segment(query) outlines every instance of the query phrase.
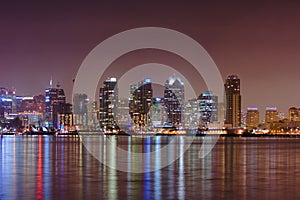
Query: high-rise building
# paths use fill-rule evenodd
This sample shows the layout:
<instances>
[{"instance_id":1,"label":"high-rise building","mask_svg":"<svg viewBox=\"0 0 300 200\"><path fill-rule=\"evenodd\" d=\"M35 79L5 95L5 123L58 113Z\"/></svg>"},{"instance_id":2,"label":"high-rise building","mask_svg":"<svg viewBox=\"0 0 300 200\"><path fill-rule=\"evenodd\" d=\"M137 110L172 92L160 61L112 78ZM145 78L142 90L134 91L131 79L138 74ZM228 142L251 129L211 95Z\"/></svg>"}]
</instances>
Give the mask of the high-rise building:
<instances>
[{"instance_id":1,"label":"high-rise building","mask_svg":"<svg viewBox=\"0 0 300 200\"><path fill-rule=\"evenodd\" d=\"M240 127L241 125L241 104L240 85L240 78L236 75L230 75L225 82L224 87L225 85L225 124L226 124L233 127L231 128Z\"/></svg>"},{"instance_id":2,"label":"high-rise building","mask_svg":"<svg viewBox=\"0 0 300 200\"><path fill-rule=\"evenodd\" d=\"M282 121L287 120L287 117L285 113L280 111L278 113L279 117L279 121Z\"/></svg>"},{"instance_id":3,"label":"high-rise building","mask_svg":"<svg viewBox=\"0 0 300 200\"><path fill-rule=\"evenodd\" d=\"M153 92L151 79L147 78L142 81L138 82L140 83L130 85L130 91L129 108L129 112L131 120L131 124L136 127L143 128L152 126L151 125L151 120L149 111L152 105Z\"/></svg>"},{"instance_id":4,"label":"high-rise building","mask_svg":"<svg viewBox=\"0 0 300 200\"><path fill-rule=\"evenodd\" d=\"M9 114L12 113L13 109L13 104L12 97L11 99L8 95L8 91L7 89L2 87L1 89L0 87L0 118L3 118L4 116Z\"/></svg>"},{"instance_id":5,"label":"high-rise building","mask_svg":"<svg viewBox=\"0 0 300 200\"><path fill-rule=\"evenodd\" d=\"M73 105L74 121L74 125L82 127L87 126L88 122L88 108L87 106L88 102L88 98L86 94L74 94L73 99Z\"/></svg>"},{"instance_id":6,"label":"high-rise building","mask_svg":"<svg viewBox=\"0 0 300 200\"><path fill-rule=\"evenodd\" d=\"M53 86L51 85L49 89L48 87L45 91L45 116L46 126L52 127L59 128L58 123L58 114L63 114L59 112L70 111L70 104L66 104L66 97L64 91L60 86L58 83L56 88L51 87Z\"/></svg>"},{"instance_id":7,"label":"high-rise building","mask_svg":"<svg viewBox=\"0 0 300 200\"><path fill-rule=\"evenodd\" d=\"M27 96L23 97L17 96L16 99L16 109L18 110L18 114L19 114L23 121L23 125L25 126L30 125L41 126L41 122L42 122L45 109L45 96L41 94L42 95L31 96Z\"/></svg>"},{"instance_id":8,"label":"high-rise building","mask_svg":"<svg viewBox=\"0 0 300 200\"><path fill-rule=\"evenodd\" d=\"M23 98L21 104L21 111L24 112L31 112L35 111L35 107L34 98L31 96L26 97L28 96L24 97Z\"/></svg>"},{"instance_id":9,"label":"high-rise building","mask_svg":"<svg viewBox=\"0 0 300 200\"><path fill-rule=\"evenodd\" d=\"M44 94L41 94L33 96L35 107L35 111L39 112L43 114L45 113L45 96Z\"/></svg>"},{"instance_id":10,"label":"high-rise building","mask_svg":"<svg viewBox=\"0 0 300 200\"><path fill-rule=\"evenodd\" d=\"M288 119L290 122L293 121L295 122L300 121L300 110L298 108L292 107L290 109L289 107L288 115Z\"/></svg>"},{"instance_id":11,"label":"high-rise building","mask_svg":"<svg viewBox=\"0 0 300 200\"><path fill-rule=\"evenodd\" d=\"M265 119L265 123L270 123L277 122L279 121L279 117L278 112L276 107L268 107L266 108Z\"/></svg>"},{"instance_id":12,"label":"high-rise building","mask_svg":"<svg viewBox=\"0 0 300 200\"><path fill-rule=\"evenodd\" d=\"M170 77L169 78L165 83L164 96L164 106L168 117L167 122L170 123L175 126L184 126L183 122L184 116L183 118L184 104L184 83L182 79L179 77L174 75Z\"/></svg>"},{"instance_id":13,"label":"high-rise building","mask_svg":"<svg viewBox=\"0 0 300 200\"><path fill-rule=\"evenodd\" d=\"M184 124L185 128L189 129L190 128L194 129L198 127L199 126L200 112L200 105L198 99L191 99L184 103Z\"/></svg>"},{"instance_id":14,"label":"high-rise building","mask_svg":"<svg viewBox=\"0 0 300 200\"><path fill-rule=\"evenodd\" d=\"M16 96L16 112L18 113L22 112L22 104L23 96Z\"/></svg>"},{"instance_id":15,"label":"high-rise building","mask_svg":"<svg viewBox=\"0 0 300 200\"><path fill-rule=\"evenodd\" d=\"M11 99L12 99L12 113L17 113L16 106L16 90L13 86L12 88L8 90L8 92L7 97Z\"/></svg>"},{"instance_id":16,"label":"high-rise building","mask_svg":"<svg viewBox=\"0 0 300 200\"><path fill-rule=\"evenodd\" d=\"M247 109L246 122L246 127L249 129L257 128L259 124L259 113L258 108L254 107L250 107Z\"/></svg>"},{"instance_id":17,"label":"high-rise building","mask_svg":"<svg viewBox=\"0 0 300 200\"><path fill-rule=\"evenodd\" d=\"M6 97L0 96L0 118L4 118L4 116L9 114L12 113L12 99Z\"/></svg>"},{"instance_id":18,"label":"high-rise building","mask_svg":"<svg viewBox=\"0 0 300 200\"><path fill-rule=\"evenodd\" d=\"M72 106L70 103L56 102L53 106L53 124L55 128L60 129L64 129L65 126L72 126L73 124L73 119Z\"/></svg>"},{"instance_id":19,"label":"high-rise building","mask_svg":"<svg viewBox=\"0 0 300 200\"><path fill-rule=\"evenodd\" d=\"M198 98L198 99L200 111L200 124L203 125L207 125L218 121L218 97L214 95L210 92L204 92L203 94L202 92Z\"/></svg>"},{"instance_id":20,"label":"high-rise building","mask_svg":"<svg viewBox=\"0 0 300 200\"><path fill-rule=\"evenodd\" d=\"M241 110L241 122L242 126L245 125L246 127L247 113L247 109L245 110Z\"/></svg>"},{"instance_id":21,"label":"high-rise building","mask_svg":"<svg viewBox=\"0 0 300 200\"><path fill-rule=\"evenodd\" d=\"M166 120L166 115L164 107L163 98L159 97L154 97L152 103L153 103L150 110L152 123L153 127L162 127L164 123Z\"/></svg>"},{"instance_id":22,"label":"high-rise building","mask_svg":"<svg viewBox=\"0 0 300 200\"><path fill-rule=\"evenodd\" d=\"M42 115L44 114L45 110L45 95L41 94L40 95L30 96L26 96L24 97L20 96L16 96L15 101L16 99L16 111L17 113L24 112L38 112Z\"/></svg>"},{"instance_id":23,"label":"high-rise building","mask_svg":"<svg viewBox=\"0 0 300 200\"><path fill-rule=\"evenodd\" d=\"M107 80L103 82L104 86L100 88L99 97L99 117L100 127L105 131L112 131L116 129L118 129L117 122L117 118L116 111L118 100L118 94L117 79L115 78L108 78Z\"/></svg>"},{"instance_id":24,"label":"high-rise building","mask_svg":"<svg viewBox=\"0 0 300 200\"><path fill-rule=\"evenodd\" d=\"M95 130L99 130L99 110L98 105L96 101L93 101L89 100L87 106L88 104L87 108L88 112L88 126L94 129Z\"/></svg>"},{"instance_id":25,"label":"high-rise building","mask_svg":"<svg viewBox=\"0 0 300 200\"><path fill-rule=\"evenodd\" d=\"M129 102L128 98L120 98L122 99L118 99L117 114L117 123L120 128L125 129L130 128L127 126L130 126L130 122L129 107Z\"/></svg>"},{"instance_id":26,"label":"high-rise building","mask_svg":"<svg viewBox=\"0 0 300 200\"><path fill-rule=\"evenodd\" d=\"M1 87L0 88L0 96L3 97L7 97L8 93L8 92L7 88Z\"/></svg>"}]
</instances>

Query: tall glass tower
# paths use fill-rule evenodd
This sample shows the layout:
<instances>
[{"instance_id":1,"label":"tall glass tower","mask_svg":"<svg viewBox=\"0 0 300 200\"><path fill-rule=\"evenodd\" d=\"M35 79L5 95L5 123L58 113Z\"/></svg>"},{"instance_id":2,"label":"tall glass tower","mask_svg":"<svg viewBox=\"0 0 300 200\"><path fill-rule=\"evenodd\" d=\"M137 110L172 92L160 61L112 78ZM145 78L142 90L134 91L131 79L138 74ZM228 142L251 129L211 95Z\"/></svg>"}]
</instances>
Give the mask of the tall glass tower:
<instances>
[{"instance_id":1,"label":"tall glass tower","mask_svg":"<svg viewBox=\"0 0 300 200\"><path fill-rule=\"evenodd\" d=\"M170 123L175 126L183 126L183 119L184 99L184 83L180 77L174 75L170 77L169 78L165 83L164 96L164 105L167 115L167 122Z\"/></svg>"},{"instance_id":2,"label":"tall glass tower","mask_svg":"<svg viewBox=\"0 0 300 200\"><path fill-rule=\"evenodd\" d=\"M100 88L99 99L99 114L100 126L104 131L108 131L109 132L114 130L119 129L116 122L117 121L116 117L116 111L118 100L118 94L117 79L115 78L108 78L107 80L103 82L104 86Z\"/></svg>"},{"instance_id":3,"label":"tall glass tower","mask_svg":"<svg viewBox=\"0 0 300 200\"><path fill-rule=\"evenodd\" d=\"M131 124L136 127L139 128L143 128L147 127L149 128L151 124L151 120L150 116L149 111L152 105L153 91L152 86L152 82L150 78L146 78L138 83L130 85L130 91L129 108L129 112L131 120Z\"/></svg>"},{"instance_id":4,"label":"tall glass tower","mask_svg":"<svg viewBox=\"0 0 300 200\"><path fill-rule=\"evenodd\" d=\"M61 85L57 84L57 88L51 86L53 85L51 83L50 88L45 89L45 114L46 126L58 128L57 126L58 118L58 113L63 112L67 112L67 111L65 111L64 111L66 107L66 97L64 91L60 86ZM70 105L68 105L67 108L68 112L69 112L70 112Z\"/></svg>"},{"instance_id":5,"label":"tall glass tower","mask_svg":"<svg viewBox=\"0 0 300 200\"><path fill-rule=\"evenodd\" d=\"M217 122L218 120L218 97L214 95L210 92L204 92L203 94L202 92L198 98L198 100L200 108L200 124L205 126L211 123Z\"/></svg>"}]
</instances>

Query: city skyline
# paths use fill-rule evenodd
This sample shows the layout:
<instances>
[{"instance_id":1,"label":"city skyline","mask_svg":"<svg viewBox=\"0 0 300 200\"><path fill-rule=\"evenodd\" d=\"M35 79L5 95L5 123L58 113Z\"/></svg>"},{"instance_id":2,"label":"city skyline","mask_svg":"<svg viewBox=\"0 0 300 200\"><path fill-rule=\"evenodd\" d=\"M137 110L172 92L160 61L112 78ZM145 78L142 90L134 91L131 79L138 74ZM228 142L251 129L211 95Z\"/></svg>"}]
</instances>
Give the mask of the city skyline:
<instances>
[{"instance_id":1,"label":"city skyline","mask_svg":"<svg viewBox=\"0 0 300 200\"><path fill-rule=\"evenodd\" d=\"M0 13L0 199L205 199L300 199L299 185L300 181L300 99L298 82L300 71L300 1L275 0L271 1L181 1L177 0L149 1L28 1L1 1Z\"/></svg>"},{"instance_id":2,"label":"city skyline","mask_svg":"<svg viewBox=\"0 0 300 200\"><path fill-rule=\"evenodd\" d=\"M281 110L277 108L279 107L275 105L263 107L262 109L259 109L257 105L253 105L251 106L243 108L238 112L241 112L240 120L246 120L246 117L247 111L252 110L253 107L254 109L259 111L259 114L260 122L266 122L265 117L266 113L269 109L273 109L277 110L278 114L279 114L283 115L279 118L282 119L289 119L289 121L291 117L290 114L290 109L296 109L299 107L300 110L300 106L298 106L290 105L287 110ZM14 95L18 98L28 99L34 98L37 96L45 95L45 89L41 92L36 94L30 95L22 95L18 94L17 89L18 88L12 87L10 88L0 87L2 94L4 90L7 90L8 94L8 95L14 91ZM153 97L158 98L163 98L164 94L163 95L164 92L161 85L153 83L152 82L153 88ZM170 74L170 76L168 79L173 77L177 77L183 80L182 82L184 89L185 93L187 91L185 87L188 87L188 89L192 89L190 83L186 82L185 83L185 78L174 74ZM182 98L184 99L184 103L186 103L199 97L202 93L208 92L210 91L203 89L199 94L195 94L196 96L197 97L190 96L187 98ZM59 81L57 84L53 84L52 78L48 87L46 87L46 94L49 89L53 88L54 89L63 88L59 83ZM115 79L112 81L117 81L118 83L118 87L127 87L129 92L130 90L130 83L129 85L119 84L119 80L116 78L111 78L114 76L109 76L104 82L108 81L110 79ZM126 96L121 96L118 98L122 99L126 99L130 98L130 93L128 96L125 92L121 93ZM238 75L229 75L228 74L227 79L229 79L229 77L236 77L240 80ZM151 81L152 77L148 77L144 79L148 79ZM75 100L76 98L79 94L75 94L74 98L73 96L73 101L75 96ZM244 97L242 97L239 101L243 102ZM86 97L84 98L88 99L86 95L84 94L80 94L81 95L85 95ZM246 121L242 124L247 125ZM224 83L226 85L227 80L225 80ZM242 89L241 91L239 87L240 93L242 93ZM226 93L226 89L225 88L224 93ZM64 93L64 97L66 100L66 97ZM224 103L226 100L226 98L224 98ZM98 102L97 98L95 102ZM240 87L240 82L238 84ZM99 83L100 86L103 85ZM118 93L120 96L120 91ZM241 116L244 114L246 116ZM73 106L75 105L69 104ZM294 118L296 117L297 113ZM243 82L243 80L240 81ZM225 106L224 109L226 109ZM185 85L187 84L188 86Z\"/></svg>"},{"instance_id":3,"label":"city skyline","mask_svg":"<svg viewBox=\"0 0 300 200\"><path fill-rule=\"evenodd\" d=\"M203 45L216 63L225 81L227 74L239 74L243 79L241 86L243 99L242 106L243 110L251 106L256 106L261 110L268 106L277 106L279 110L286 110L291 106L300 107L300 97L293 93L299 88L292 82L298 78L300 62L299 54L300 50L298 35L300 29L299 22L298 2L266 2L252 3L222 2L217 4L208 2L196 2L185 4L162 2L158 4L152 3L139 3L134 1L125 3L74 3L45 4L29 2L21 3L17 6L8 2L3 3L0 9L2 31L0 35L0 65L2 73L0 85L6 87L15 86L23 95L30 95L41 93L48 85L52 75L54 82L61 82L65 89L67 98L70 103L73 83L77 70L88 53L98 44L107 38L122 31L133 28L149 26L165 27L180 31L190 36ZM138 62L142 63L154 60L167 64L171 67L175 66L177 62L182 63L182 68L187 64L177 59L172 60L173 56L161 51L147 52L134 52L123 56L112 64L116 66L126 66ZM129 7L134 8L134 12L130 11ZM155 10L155 15L150 14Z\"/></svg>"}]
</instances>

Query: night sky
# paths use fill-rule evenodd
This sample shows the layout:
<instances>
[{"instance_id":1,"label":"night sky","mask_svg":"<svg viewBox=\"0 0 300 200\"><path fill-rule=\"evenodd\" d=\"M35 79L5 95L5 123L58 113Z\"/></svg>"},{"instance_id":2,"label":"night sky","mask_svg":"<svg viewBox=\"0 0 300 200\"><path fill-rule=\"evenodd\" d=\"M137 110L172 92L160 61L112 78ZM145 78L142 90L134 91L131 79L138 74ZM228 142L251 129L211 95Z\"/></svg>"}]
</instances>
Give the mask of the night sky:
<instances>
[{"instance_id":1,"label":"night sky","mask_svg":"<svg viewBox=\"0 0 300 200\"><path fill-rule=\"evenodd\" d=\"M6 1L0 4L0 65L1 71L0 86L5 87L16 86L18 95L30 95L42 93L47 86L52 75L54 83L60 82L65 90L69 101L71 101L72 86L76 73L82 62L89 52L102 41L111 36L125 30L134 28L151 26L168 28L176 30L188 35L198 41L209 53L217 65L224 79L229 74L237 74L241 77L242 103L243 110L249 106L256 106L262 111L267 106L276 106L282 111L286 113L288 108L292 106L300 107L299 83L300 69L300 2L296 1L262 1L247 3L207 1L199 1L176 3L176 1L147 1L118 1L109 1L105 3L87 2L77 3L73 1L42 3L33 2L11 3ZM124 61L124 66L131 62L137 62L129 59L135 58L141 62L152 61L148 58L161 58L161 62L170 63L163 53L146 51L142 57L132 56L115 61L120 66Z\"/></svg>"}]
</instances>

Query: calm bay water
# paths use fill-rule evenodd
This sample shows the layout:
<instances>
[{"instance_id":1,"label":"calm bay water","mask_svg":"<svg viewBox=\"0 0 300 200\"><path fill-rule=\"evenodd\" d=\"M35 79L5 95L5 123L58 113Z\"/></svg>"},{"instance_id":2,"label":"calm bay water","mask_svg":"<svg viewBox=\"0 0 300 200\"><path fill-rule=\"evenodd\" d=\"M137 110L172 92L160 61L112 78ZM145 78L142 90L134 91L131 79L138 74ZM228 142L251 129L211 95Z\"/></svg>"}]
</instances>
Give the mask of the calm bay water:
<instances>
[{"instance_id":1,"label":"calm bay water","mask_svg":"<svg viewBox=\"0 0 300 200\"><path fill-rule=\"evenodd\" d=\"M129 199L256 199L300 199L300 139L294 138L235 138L231 137L219 138L218 142L210 154L203 159L198 159L198 154L203 138L197 137L194 142L184 155L169 166L154 172L136 174L118 171L107 167L102 164L89 153L78 137L27 136L4 136L0 141L0 199ZM120 147L145 152L158 148L157 143L159 140L160 148L171 141L173 137L154 136L145 138L123 137L111 137ZM159 162L162 157L158 154L155 159Z\"/></svg>"}]
</instances>

